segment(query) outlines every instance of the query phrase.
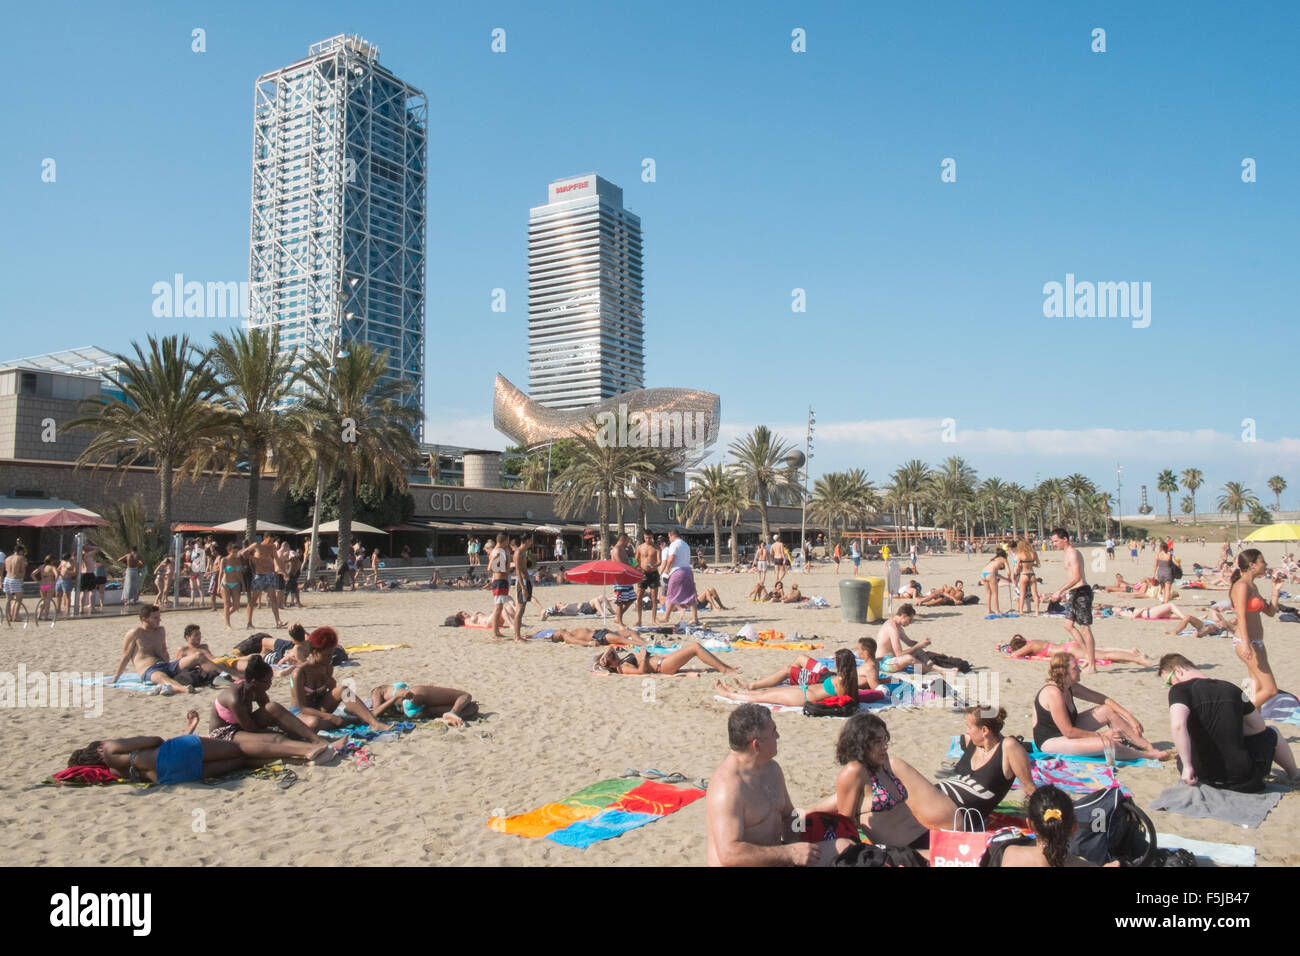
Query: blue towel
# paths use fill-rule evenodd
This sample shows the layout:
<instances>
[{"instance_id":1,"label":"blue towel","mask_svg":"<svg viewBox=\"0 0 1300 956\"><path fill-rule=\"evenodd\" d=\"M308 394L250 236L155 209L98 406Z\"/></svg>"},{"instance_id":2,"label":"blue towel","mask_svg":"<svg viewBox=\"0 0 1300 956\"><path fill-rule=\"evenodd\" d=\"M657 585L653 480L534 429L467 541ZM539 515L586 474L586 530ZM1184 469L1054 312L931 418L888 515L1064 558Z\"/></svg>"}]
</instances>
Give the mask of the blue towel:
<instances>
[{"instance_id":1,"label":"blue towel","mask_svg":"<svg viewBox=\"0 0 1300 956\"><path fill-rule=\"evenodd\" d=\"M1081 756L1075 755L1047 754L1038 750L1037 746L1031 743L1026 749L1031 760L1044 760L1055 759L1064 761L1068 763L1089 764L1105 763L1105 758L1101 755ZM1161 767L1161 761L1149 758L1142 758L1131 760L1116 758L1115 767L1140 767L1157 768Z\"/></svg>"},{"instance_id":2,"label":"blue towel","mask_svg":"<svg viewBox=\"0 0 1300 956\"><path fill-rule=\"evenodd\" d=\"M103 676L92 679L84 679L77 682L88 686L99 685L120 689L143 691L149 691L159 686L149 682L143 682L135 672L127 672L122 674L117 682L113 683L109 677Z\"/></svg>"},{"instance_id":3,"label":"blue towel","mask_svg":"<svg viewBox=\"0 0 1300 956\"><path fill-rule=\"evenodd\" d=\"M548 834L546 838L560 844L586 849L594 843L619 836L623 833L643 826L660 819L659 815L608 808L595 816L572 824L565 828Z\"/></svg>"}]
</instances>

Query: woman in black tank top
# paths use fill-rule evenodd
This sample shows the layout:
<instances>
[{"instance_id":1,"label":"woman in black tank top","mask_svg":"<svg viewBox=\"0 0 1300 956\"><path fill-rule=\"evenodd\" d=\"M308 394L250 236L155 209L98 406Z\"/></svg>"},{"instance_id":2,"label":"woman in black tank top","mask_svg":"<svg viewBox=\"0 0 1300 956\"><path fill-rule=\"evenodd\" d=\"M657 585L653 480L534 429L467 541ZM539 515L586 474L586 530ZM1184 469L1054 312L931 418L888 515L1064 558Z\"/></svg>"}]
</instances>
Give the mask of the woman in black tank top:
<instances>
[{"instance_id":1,"label":"woman in black tank top","mask_svg":"<svg viewBox=\"0 0 1300 956\"><path fill-rule=\"evenodd\" d=\"M974 809L985 818L1005 797L1018 777L1027 798L1035 791L1028 755L1018 741L1005 739L1001 733L1006 717L1005 708L999 708L996 715L986 716L983 708L975 706L966 709L965 749L951 777L938 783L938 788L950 798L957 807ZM972 765L977 756L983 761L978 768Z\"/></svg>"},{"instance_id":2,"label":"woman in black tank top","mask_svg":"<svg viewBox=\"0 0 1300 956\"><path fill-rule=\"evenodd\" d=\"M1036 748L1045 753L1078 756L1102 755L1107 740L1113 741L1116 758L1126 760L1149 758L1163 760L1171 759L1176 751L1158 749L1143 737L1141 725L1133 715L1115 701L1085 687L1080 682L1079 663L1072 653L1058 652L1049 659L1049 682L1036 694L1034 736ZM1080 714L1074 706L1074 697L1097 705Z\"/></svg>"}]
</instances>

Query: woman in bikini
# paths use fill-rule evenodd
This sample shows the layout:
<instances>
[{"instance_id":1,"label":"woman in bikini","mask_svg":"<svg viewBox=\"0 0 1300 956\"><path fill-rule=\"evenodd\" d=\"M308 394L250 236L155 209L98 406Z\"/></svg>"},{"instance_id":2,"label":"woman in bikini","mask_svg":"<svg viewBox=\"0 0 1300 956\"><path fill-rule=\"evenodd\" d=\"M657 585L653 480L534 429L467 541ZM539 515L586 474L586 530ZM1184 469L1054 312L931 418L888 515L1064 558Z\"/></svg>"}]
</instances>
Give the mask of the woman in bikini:
<instances>
[{"instance_id":1,"label":"woman in bikini","mask_svg":"<svg viewBox=\"0 0 1300 956\"><path fill-rule=\"evenodd\" d=\"M708 667L726 674L739 673L739 668L728 666L696 642L692 642L665 656L653 657L645 650L638 650L634 654L620 655L616 647L611 647L597 656L593 663L595 667L613 674L630 675L643 675L658 674L669 676L677 673L684 665L692 660L699 660Z\"/></svg>"},{"instance_id":2,"label":"woman in bikini","mask_svg":"<svg viewBox=\"0 0 1300 956\"><path fill-rule=\"evenodd\" d=\"M338 642L337 634L331 627L320 627L311 632L307 639L311 649L308 662L295 668L290 675L291 698L295 707L291 709L305 725L315 730L324 727L337 729L361 721L374 730L384 731L390 729L389 724L379 722L364 703L348 688L338 684L333 677L332 657ZM346 717L334 713L341 706L347 711Z\"/></svg>"},{"instance_id":3,"label":"woman in bikini","mask_svg":"<svg viewBox=\"0 0 1300 956\"><path fill-rule=\"evenodd\" d=\"M1039 561L1031 546L1024 540L1019 540L1016 546L1017 559L1016 572L1018 585L1017 614L1025 614L1025 602L1032 600L1034 615L1038 617L1038 607L1037 568Z\"/></svg>"},{"instance_id":4,"label":"woman in bikini","mask_svg":"<svg viewBox=\"0 0 1300 956\"><path fill-rule=\"evenodd\" d=\"M272 666L262 657L254 655L246 659L243 678L221 691L213 701L209 721L208 738L242 743L246 737L274 735L277 728L295 739L314 744L320 742L314 731L282 705L270 700L268 694L273 678Z\"/></svg>"},{"instance_id":5,"label":"woman in bikini","mask_svg":"<svg viewBox=\"0 0 1300 956\"><path fill-rule=\"evenodd\" d=\"M848 696L852 701L858 698L858 674L856 658L852 650L842 649L836 652L834 674L823 668L813 658L800 655L792 666L777 674L737 687L720 680L714 684L717 693L732 700L800 707L806 703L818 703L831 696ZM776 686L783 681L771 682L779 676L788 680L790 686Z\"/></svg>"},{"instance_id":6,"label":"woman in bikini","mask_svg":"<svg viewBox=\"0 0 1300 956\"><path fill-rule=\"evenodd\" d=\"M1277 612L1277 590L1275 586L1273 601L1265 601L1258 592L1256 581L1267 573L1267 564L1259 549L1243 549L1237 556L1237 567L1232 576L1229 596L1236 614L1237 621L1232 647L1247 668L1251 683L1247 691L1257 708L1280 692L1272 672L1263 638L1261 612L1273 618Z\"/></svg>"},{"instance_id":7,"label":"woman in bikini","mask_svg":"<svg viewBox=\"0 0 1300 956\"><path fill-rule=\"evenodd\" d=\"M615 628L585 628L547 629L536 632L529 638L548 639L553 642L585 647L602 646L644 646L648 643L637 632L627 628L617 627Z\"/></svg>"},{"instance_id":8,"label":"woman in bikini","mask_svg":"<svg viewBox=\"0 0 1300 956\"><path fill-rule=\"evenodd\" d=\"M68 766L104 766L129 782L146 782L164 785L193 782L281 759L294 758L325 764L338 756L327 741L309 742L288 740L279 735L246 734L238 741L196 736L193 732L199 721L198 711L192 710L187 713L187 734L167 741L159 737L141 737L95 741L70 756Z\"/></svg>"},{"instance_id":9,"label":"woman in bikini","mask_svg":"<svg viewBox=\"0 0 1300 956\"><path fill-rule=\"evenodd\" d=\"M1157 550L1153 572L1153 576L1160 586L1160 602L1170 602L1174 579L1172 558L1165 542L1161 542Z\"/></svg>"},{"instance_id":10,"label":"woman in bikini","mask_svg":"<svg viewBox=\"0 0 1300 956\"><path fill-rule=\"evenodd\" d=\"M46 619L54 620L48 615L55 598L55 583L58 577L57 568L52 555L46 555L42 564L33 571L30 576L34 580L39 581L40 595L40 603L37 610L37 622ZM54 612L57 613L57 605Z\"/></svg>"},{"instance_id":11,"label":"woman in bikini","mask_svg":"<svg viewBox=\"0 0 1300 956\"><path fill-rule=\"evenodd\" d=\"M1033 658L1061 653L1073 654L1077 657L1084 649L1076 641L1070 641L1063 644L1057 644L1040 640L1027 640L1018 634L1013 636L1009 644L1005 646L1004 651L1008 656L1018 659ZM1146 667L1152 666L1155 662L1135 648L1128 649L1114 648L1096 648L1095 653L1097 658L1123 663L1134 663Z\"/></svg>"},{"instance_id":12,"label":"woman in bikini","mask_svg":"<svg viewBox=\"0 0 1300 956\"><path fill-rule=\"evenodd\" d=\"M233 541L228 546L219 577L223 600L225 624L227 630L231 628L230 620L232 614L240 608L240 596L243 586L242 568L238 556L239 546Z\"/></svg>"},{"instance_id":13,"label":"woman in bikini","mask_svg":"<svg viewBox=\"0 0 1300 956\"><path fill-rule=\"evenodd\" d=\"M859 824L873 843L896 847L910 847L928 857L930 828L920 820L943 821L942 826L951 826L955 809L953 802L906 762L889 756L890 734L885 724L875 713L859 712L848 719L837 740L836 757L842 768L837 777L835 795L814 809L836 812Z\"/></svg>"},{"instance_id":14,"label":"woman in bikini","mask_svg":"<svg viewBox=\"0 0 1300 956\"><path fill-rule=\"evenodd\" d=\"M988 613L993 614L999 614L999 603L998 586L1002 576L1001 572L1006 571L1009 577L1010 573L1007 555L1003 548L998 547L994 559L988 563L981 572L981 577L986 590Z\"/></svg>"},{"instance_id":15,"label":"woman in bikini","mask_svg":"<svg viewBox=\"0 0 1300 956\"><path fill-rule=\"evenodd\" d=\"M477 716L479 709L471 694L462 690L431 685L408 685L402 681L375 687L372 691L370 701L371 710L378 717L399 704L405 718L413 719L423 716L437 718L449 726L463 726L467 720Z\"/></svg>"},{"instance_id":16,"label":"woman in bikini","mask_svg":"<svg viewBox=\"0 0 1300 956\"><path fill-rule=\"evenodd\" d=\"M1079 756L1101 755L1109 742L1113 743L1116 756L1127 760L1145 758L1168 760L1176 754L1173 750L1160 750L1142 736L1142 726L1133 715L1115 701L1085 687L1079 683L1081 677L1078 660L1073 654L1057 653L1050 658L1048 681L1035 697L1034 742L1042 753ZM1074 704L1075 698L1098 705L1080 714Z\"/></svg>"}]
</instances>

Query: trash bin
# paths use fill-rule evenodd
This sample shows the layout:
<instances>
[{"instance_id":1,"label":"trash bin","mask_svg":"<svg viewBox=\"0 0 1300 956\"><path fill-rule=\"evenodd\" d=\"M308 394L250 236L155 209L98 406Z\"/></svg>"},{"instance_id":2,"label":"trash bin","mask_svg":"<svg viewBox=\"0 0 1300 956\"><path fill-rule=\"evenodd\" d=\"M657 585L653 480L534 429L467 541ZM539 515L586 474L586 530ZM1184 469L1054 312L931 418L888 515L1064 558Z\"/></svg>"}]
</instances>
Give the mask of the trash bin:
<instances>
[{"instance_id":1,"label":"trash bin","mask_svg":"<svg viewBox=\"0 0 1300 956\"><path fill-rule=\"evenodd\" d=\"M854 579L842 579L840 583L841 619L842 623L852 623L863 624L867 623L873 588L871 581Z\"/></svg>"},{"instance_id":2,"label":"trash bin","mask_svg":"<svg viewBox=\"0 0 1300 956\"><path fill-rule=\"evenodd\" d=\"M883 603L886 591L886 587L884 579L877 577L863 579L870 585L870 590L868 602L868 613L867 622L872 623L883 622Z\"/></svg>"}]
</instances>

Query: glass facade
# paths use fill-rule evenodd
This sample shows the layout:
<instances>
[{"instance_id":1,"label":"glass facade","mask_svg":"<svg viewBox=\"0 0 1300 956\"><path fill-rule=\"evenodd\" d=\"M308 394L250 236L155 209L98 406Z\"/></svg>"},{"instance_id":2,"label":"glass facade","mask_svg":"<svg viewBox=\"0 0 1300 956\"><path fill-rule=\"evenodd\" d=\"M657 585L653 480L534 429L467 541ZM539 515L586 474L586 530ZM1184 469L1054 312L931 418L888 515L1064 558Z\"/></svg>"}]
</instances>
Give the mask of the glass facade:
<instances>
[{"instance_id":1,"label":"glass facade","mask_svg":"<svg viewBox=\"0 0 1300 956\"><path fill-rule=\"evenodd\" d=\"M308 58L259 78L255 84L250 262L250 328L279 327L283 349L316 347L328 352L359 342L388 353L389 376L408 385L405 403L424 414L426 212L427 206L427 104L425 95L378 64L378 48L356 36L340 35L312 46Z\"/></svg>"},{"instance_id":2,"label":"glass facade","mask_svg":"<svg viewBox=\"0 0 1300 956\"><path fill-rule=\"evenodd\" d=\"M623 208L621 189L593 173L550 183L547 204L529 210L529 396L543 406L562 409L576 409L622 393L644 387L644 350L641 219Z\"/></svg>"}]
</instances>

